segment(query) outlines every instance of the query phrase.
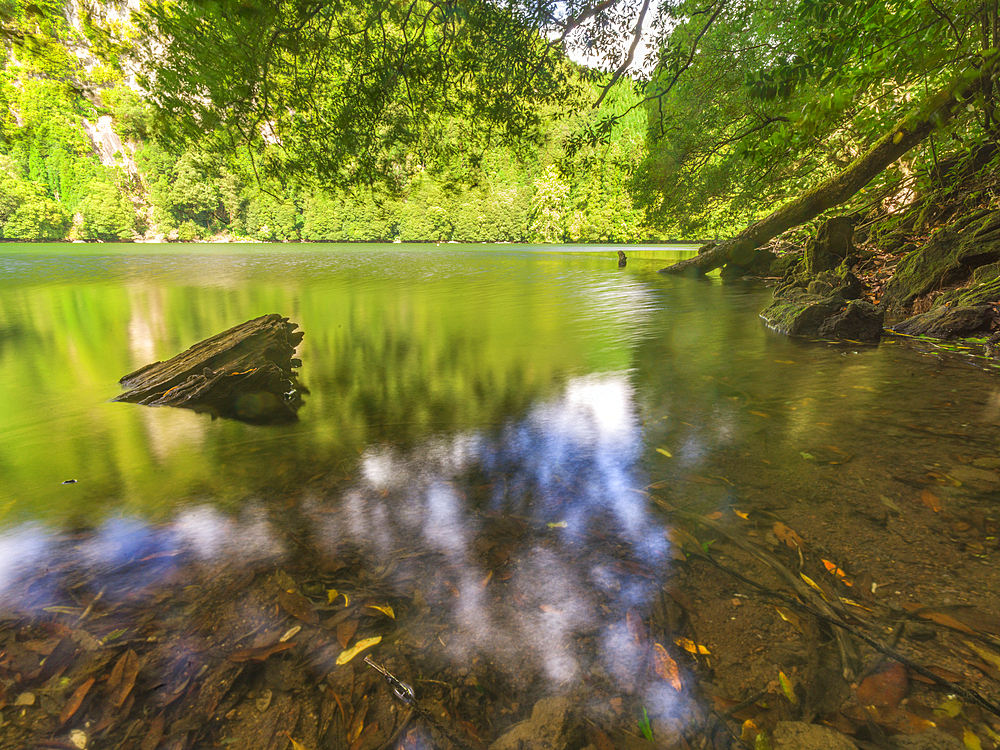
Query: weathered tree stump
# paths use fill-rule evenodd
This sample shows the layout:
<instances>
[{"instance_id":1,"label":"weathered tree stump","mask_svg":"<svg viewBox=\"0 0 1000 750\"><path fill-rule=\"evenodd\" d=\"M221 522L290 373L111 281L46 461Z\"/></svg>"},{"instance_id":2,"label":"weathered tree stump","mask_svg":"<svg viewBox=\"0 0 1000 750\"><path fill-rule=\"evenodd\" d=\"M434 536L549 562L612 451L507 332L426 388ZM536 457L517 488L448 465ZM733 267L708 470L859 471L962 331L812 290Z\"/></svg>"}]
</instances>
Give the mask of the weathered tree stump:
<instances>
[{"instance_id":1,"label":"weathered tree stump","mask_svg":"<svg viewBox=\"0 0 1000 750\"><path fill-rule=\"evenodd\" d=\"M123 377L119 382L127 391L113 400L152 406L174 406L255 424L275 424L295 421L306 389L298 383L294 368L302 365L293 356L305 333L295 331L297 325L277 314L270 314L243 323L196 344L168 361L149 364Z\"/></svg>"}]
</instances>

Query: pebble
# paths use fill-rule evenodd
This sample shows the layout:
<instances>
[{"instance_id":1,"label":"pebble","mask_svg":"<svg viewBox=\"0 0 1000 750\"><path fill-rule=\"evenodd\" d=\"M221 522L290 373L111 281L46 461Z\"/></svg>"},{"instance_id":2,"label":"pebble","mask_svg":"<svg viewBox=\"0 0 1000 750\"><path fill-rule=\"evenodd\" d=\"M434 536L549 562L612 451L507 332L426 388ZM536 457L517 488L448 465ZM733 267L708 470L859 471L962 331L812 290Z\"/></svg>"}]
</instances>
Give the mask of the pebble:
<instances>
[{"instance_id":1,"label":"pebble","mask_svg":"<svg viewBox=\"0 0 1000 750\"><path fill-rule=\"evenodd\" d=\"M80 750L84 750L86 747L88 742L88 738L85 732L76 728L69 733L69 740L71 744Z\"/></svg>"}]
</instances>

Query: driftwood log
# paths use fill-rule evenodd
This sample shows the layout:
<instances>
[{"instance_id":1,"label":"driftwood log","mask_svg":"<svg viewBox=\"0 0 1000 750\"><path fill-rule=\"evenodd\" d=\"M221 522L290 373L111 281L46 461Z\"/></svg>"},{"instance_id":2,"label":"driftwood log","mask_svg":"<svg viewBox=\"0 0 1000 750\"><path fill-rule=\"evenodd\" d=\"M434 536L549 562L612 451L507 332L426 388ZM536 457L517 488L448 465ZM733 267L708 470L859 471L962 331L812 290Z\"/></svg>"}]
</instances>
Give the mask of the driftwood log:
<instances>
[{"instance_id":1,"label":"driftwood log","mask_svg":"<svg viewBox=\"0 0 1000 750\"><path fill-rule=\"evenodd\" d=\"M295 330L298 326L278 314L270 314L243 323L196 344L168 361L149 364L123 377L119 383L128 390L113 400L152 406L175 406L255 424L275 424L295 421L306 389L298 383L294 368L302 365L293 355L304 334Z\"/></svg>"}]
</instances>

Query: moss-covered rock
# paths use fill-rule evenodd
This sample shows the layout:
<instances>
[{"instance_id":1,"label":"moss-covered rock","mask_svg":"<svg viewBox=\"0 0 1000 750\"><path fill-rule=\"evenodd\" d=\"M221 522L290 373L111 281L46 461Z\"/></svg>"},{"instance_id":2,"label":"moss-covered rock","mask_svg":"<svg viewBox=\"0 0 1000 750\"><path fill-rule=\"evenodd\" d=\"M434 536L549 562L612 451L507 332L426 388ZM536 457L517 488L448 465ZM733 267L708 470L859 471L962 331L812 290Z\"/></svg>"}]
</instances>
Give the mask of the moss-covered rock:
<instances>
[{"instance_id":1,"label":"moss-covered rock","mask_svg":"<svg viewBox=\"0 0 1000 750\"><path fill-rule=\"evenodd\" d=\"M967 215L936 231L924 245L904 257L899 263L892 279L886 288L881 305L891 317L903 316L918 297L940 289L965 283L971 279L975 269L1000 262L1000 211L981 210ZM965 299L961 293L952 296L948 301L968 305L977 302L998 300L993 289L984 290L977 285L979 295Z\"/></svg>"},{"instance_id":2,"label":"moss-covered rock","mask_svg":"<svg viewBox=\"0 0 1000 750\"><path fill-rule=\"evenodd\" d=\"M859 300L848 301L838 295L824 296L812 294L802 289L791 289L784 296L776 297L773 303L760 314L767 324L776 331L790 335L809 336L874 343L880 340L884 317L883 312L870 303Z\"/></svg>"},{"instance_id":3,"label":"moss-covered rock","mask_svg":"<svg viewBox=\"0 0 1000 750\"><path fill-rule=\"evenodd\" d=\"M992 306L986 305L957 307L938 306L925 313L908 319L891 327L897 333L945 338L967 336L989 331L997 316Z\"/></svg>"}]
</instances>

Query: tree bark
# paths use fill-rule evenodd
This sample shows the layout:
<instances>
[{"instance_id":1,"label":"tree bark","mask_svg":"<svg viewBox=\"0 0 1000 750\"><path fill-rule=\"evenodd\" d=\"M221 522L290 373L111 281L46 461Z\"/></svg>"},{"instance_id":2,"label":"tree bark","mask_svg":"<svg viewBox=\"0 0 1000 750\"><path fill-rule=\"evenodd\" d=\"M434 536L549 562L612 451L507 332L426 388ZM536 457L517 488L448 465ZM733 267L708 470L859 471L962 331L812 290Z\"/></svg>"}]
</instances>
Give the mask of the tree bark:
<instances>
[{"instance_id":1,"label":"tree bark","mask_svg":"<svg viewBox=\"0 0 1000 750\"><path fill-rule=\"evenodd\" d=\"M750 266L756 249L786 230L804 223L830 209L847 201L882 171L922 141L932 132L949 122L964 102L982 89L997 69L1000 57L995 49L979 68L966 71L899 122L867 151L838 174L756 222L734 237L699 255L661 269L660 273L700 275L727 264Z\"/></svg>"},{"instance_id":2,"label":"tree bark","mask_svg":"<svg viewBox=\"0 0 1000 750\"><path fill-rule=\"evenodd\" d=\"M295 348L304 337L295 324L277 314L270 314L246 322L198 343L166 362L155 362L123 377L119 383L128 390L112 400L155 406L173 406L256 424L274 424L294 421L302 404L301 394L308 392L298 381L294 368L301 364L294 356Z\"/></svg>"}]
</instances>

